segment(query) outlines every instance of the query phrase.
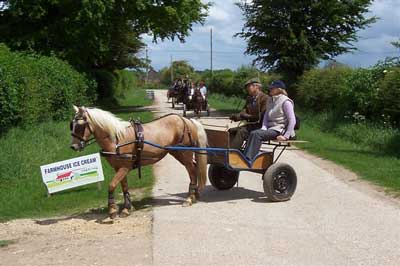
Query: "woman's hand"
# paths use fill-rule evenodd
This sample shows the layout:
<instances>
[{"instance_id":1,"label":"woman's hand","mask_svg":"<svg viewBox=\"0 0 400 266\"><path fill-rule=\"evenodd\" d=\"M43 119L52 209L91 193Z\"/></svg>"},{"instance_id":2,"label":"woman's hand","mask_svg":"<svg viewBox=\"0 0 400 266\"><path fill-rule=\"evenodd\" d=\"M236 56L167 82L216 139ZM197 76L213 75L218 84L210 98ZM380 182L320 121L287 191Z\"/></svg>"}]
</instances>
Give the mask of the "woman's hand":
<instances>
[{"instance_id":1,"label":"woman's hand","mask_svg":"<svg viewBox=\"0 0 400 266\"><path fill-rule=\"evenodd\" d=\"M276 139L279 141L286 141L287 139L287 138L281 135L279 135L279 137L278 135Z\"/></svg>"}]
</instances>

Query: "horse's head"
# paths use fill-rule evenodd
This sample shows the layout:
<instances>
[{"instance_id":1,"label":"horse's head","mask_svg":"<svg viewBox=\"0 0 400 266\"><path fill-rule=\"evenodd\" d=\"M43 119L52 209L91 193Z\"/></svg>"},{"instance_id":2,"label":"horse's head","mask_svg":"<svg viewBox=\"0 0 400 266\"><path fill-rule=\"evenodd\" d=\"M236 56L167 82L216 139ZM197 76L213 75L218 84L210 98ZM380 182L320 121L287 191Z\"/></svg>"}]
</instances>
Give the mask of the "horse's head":
<instances>
[{"instance_id":1,"label":"horse's head","mask_svg":"<svg viewBox=\"0 0 400 266\"><path fill-rule=\"evenodd\" d=\"M72 136L71 144L71 148L76 151L80 151L84 149L87 144L90 140L91 139L89 139L93 132L91 128L90 127L88 120L88 113L85 107L78 107L74 105L73 107L75 111L75 115L73 119L70 123L71 136Z\"/></svg>"}]
</instances>

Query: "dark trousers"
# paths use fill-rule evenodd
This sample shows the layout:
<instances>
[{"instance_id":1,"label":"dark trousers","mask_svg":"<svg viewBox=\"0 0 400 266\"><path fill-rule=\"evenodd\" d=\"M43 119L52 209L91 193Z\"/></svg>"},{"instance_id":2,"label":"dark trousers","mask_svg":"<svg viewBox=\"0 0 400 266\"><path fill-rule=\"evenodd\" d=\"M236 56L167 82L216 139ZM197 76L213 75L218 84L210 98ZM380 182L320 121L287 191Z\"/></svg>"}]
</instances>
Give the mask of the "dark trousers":
<instances>
[{"instance_id":1,"label":"dark trousers","mask_svg":"<svg viewBox=\"0 0 400 266\"><path fill-rule=\"evenodd\" d=\"M278 131L270 129L266 130L259 129L251 132L247 141L246 149L245 149L244 153L247 158L252 159L257 155L261 147L263 141L277 139L275 138L281 134Z\"/></svg>"},{"instance_id":2,"label":"dark trousers","mask_svg":"<svg viewBox=\"0 0 400 266\"><path fill-rule=\"evenodd\" d=\"M244 142L248 137L250 133L251 132L260 128L262 126L259 124L251 124L243 126L229 129L230 137L230 148L235 149L240 149Z\"/></svg>"}]
</instances>

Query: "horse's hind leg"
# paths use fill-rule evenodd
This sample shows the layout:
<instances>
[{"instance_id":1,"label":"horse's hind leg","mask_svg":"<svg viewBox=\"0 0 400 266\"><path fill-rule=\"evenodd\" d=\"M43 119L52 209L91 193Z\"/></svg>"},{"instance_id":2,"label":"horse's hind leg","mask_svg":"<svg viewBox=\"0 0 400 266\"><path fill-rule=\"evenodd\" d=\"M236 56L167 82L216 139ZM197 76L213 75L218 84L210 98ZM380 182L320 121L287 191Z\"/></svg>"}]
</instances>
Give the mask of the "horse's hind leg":
<instances>
[{"instance_id":1,"label":"horse's hind leg","mask_svg":"<svg viewBox=\"0 0 400 266\"><path fill-rule=\"evenodd\" d=\"M122 179L121 183L122 191L123 191L124 203L123 208L120 215L122 217L126 217L130 215L130 212L132 208L132 203L129 191L127 176L126 176Z\"/></svg>"},{"instance_id":2,"label":"horse's hind leg","mask_svg":"<svg viewBox=\"0 0 400 266\"><path fill-rule=\"evenodd\" d=\"M126 168L119 168L116 173L109 185L108 206L108 211L110 218L114 219L117 215L118 211L117 206L115 202L114 195L114 191L116 187L126 176L130 169Z\"/></svg>"},{"instance_id":3,"label":"horse's hind leg","mask_svg":"<svg viewBox=\"0 0 400 266\"><path fill-rule=\"evenodd\" d=\"M182 164L183 164L188 172L190 179L189 189L188 196L186 200L183 204L184 207L190 206L197 201L198 195L197 179L196 172L196 166L194 161L193 160L193 152L187 152L170 152L170 154Z\"/></svg>"}]
</instances>

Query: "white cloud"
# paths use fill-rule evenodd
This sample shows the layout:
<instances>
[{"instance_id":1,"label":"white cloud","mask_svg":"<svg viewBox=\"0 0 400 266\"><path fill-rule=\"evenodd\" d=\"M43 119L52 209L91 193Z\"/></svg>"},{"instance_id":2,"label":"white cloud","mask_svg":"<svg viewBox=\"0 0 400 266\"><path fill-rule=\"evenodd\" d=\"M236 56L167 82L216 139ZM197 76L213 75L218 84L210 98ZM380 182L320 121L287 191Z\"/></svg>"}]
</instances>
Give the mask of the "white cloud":
<instances>
[{"instance_id":1,"label":"white cloud","mask_svg":"<svg viewBox=\"0 0 400 266\"><path fill-rule=\"evenodd\" d=\"M149 55L155 68L158 69L169 64L171 54L175 60L186 60L198 69L202 69L209 68L210 62L210 56L208 52L210 49L210 28L213 27L213 47L215 52L213 57L214 69L223 68L229 68L236 69L241 65L250 63L253 57L243 55L247 45L243 39L232 37L235 33L240 32L243 26L243 17L240 9L234 4L239 0L217 0L210 9L209 16L204 25L193 25L193 31L183 44L178 41L167 41L154 44L151 36L143 36L145 41L149 46ZM375 64L378 60L383 59L387 56L391 56L396 55L393 47L390 42L400 38L400 0L375 0L370 9L370 15L376 16L380 18L377 22L371 25L371 27L359 32L360 40L354 45L360 50L352 54L347 54L339 56L336 60L355 66L367 66ZM205 3L210 2L206 0L201 0Z\"/></svg>"},{"instance_id":2,"label":"white cloud","mask_svg":"<svg viewBox=\"0 0 400 266\"><path fill-rule=\"evenodd\" d=\"M230 20L230 14L228 13L222 8L216 5L215 5L211 7L209 14L209 18L210 20L221 21L225 22Z\"/></svg>"}]
</instances>

